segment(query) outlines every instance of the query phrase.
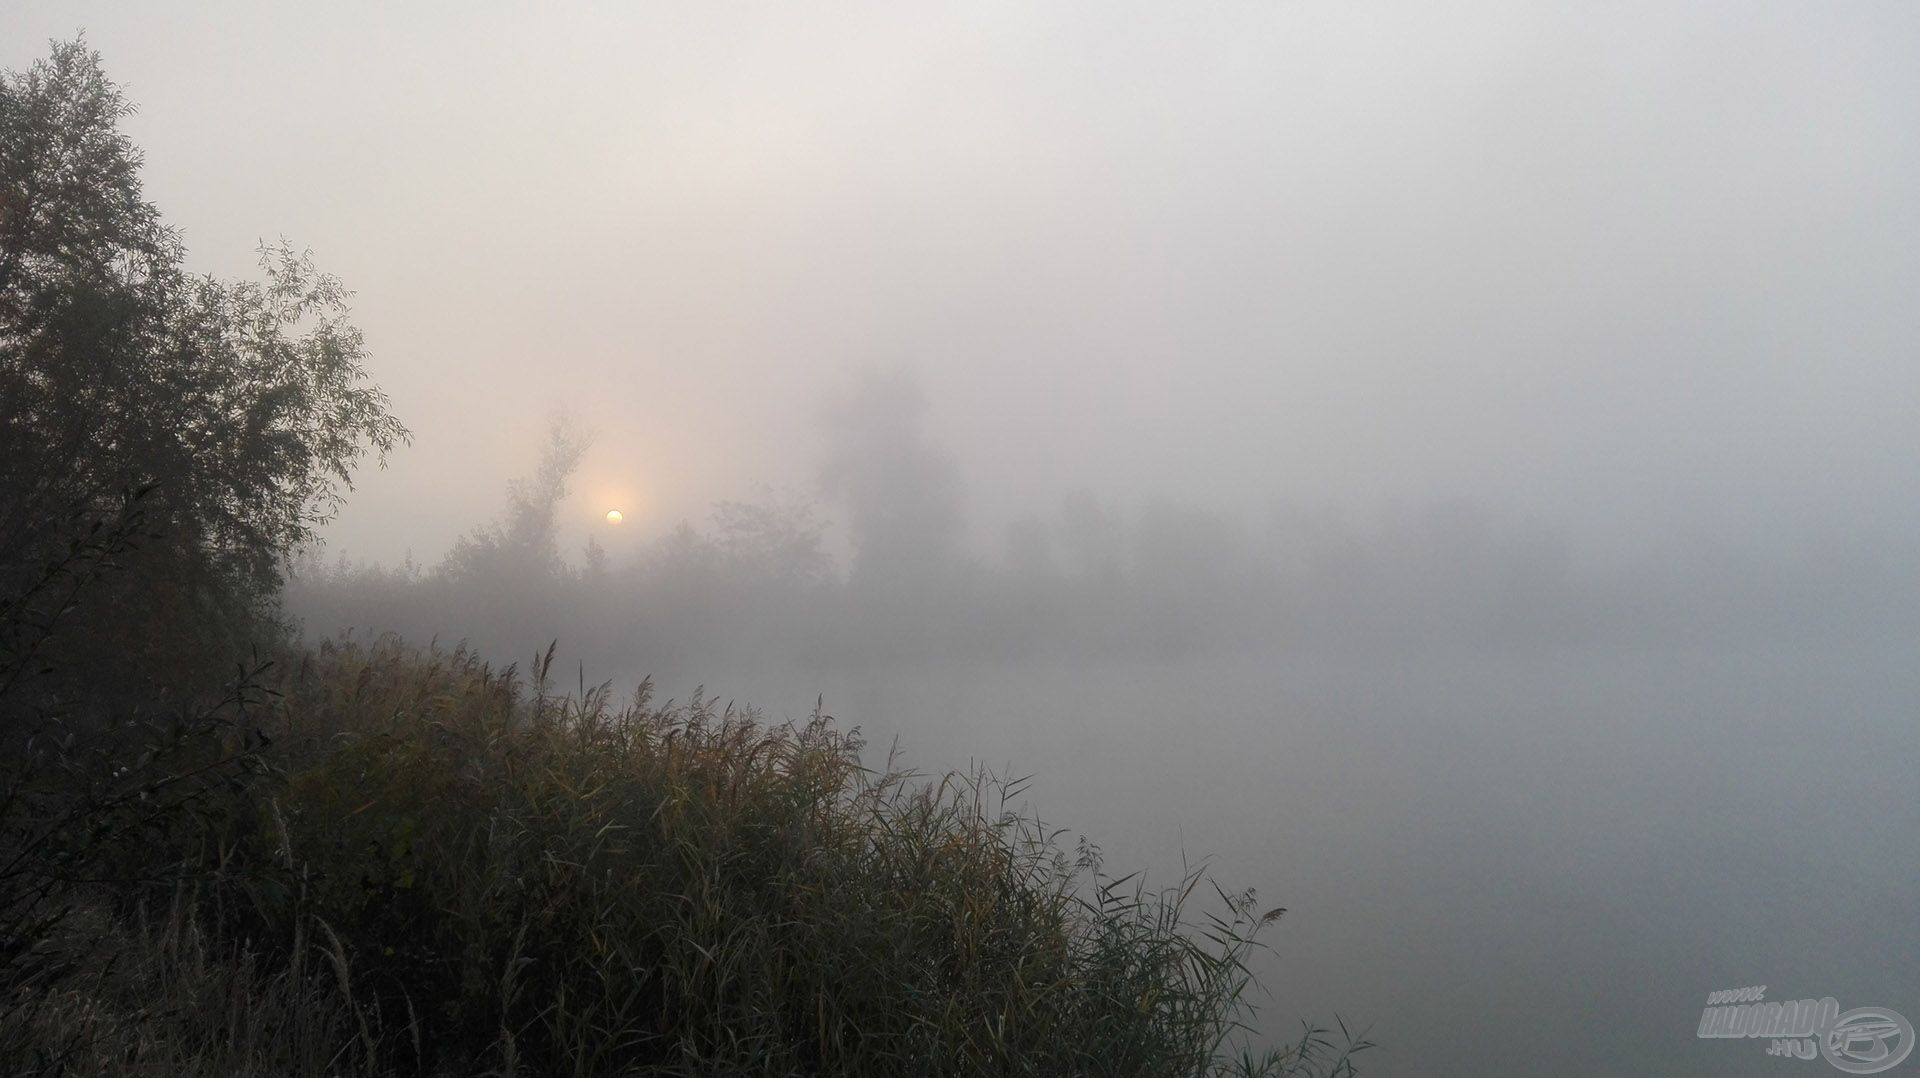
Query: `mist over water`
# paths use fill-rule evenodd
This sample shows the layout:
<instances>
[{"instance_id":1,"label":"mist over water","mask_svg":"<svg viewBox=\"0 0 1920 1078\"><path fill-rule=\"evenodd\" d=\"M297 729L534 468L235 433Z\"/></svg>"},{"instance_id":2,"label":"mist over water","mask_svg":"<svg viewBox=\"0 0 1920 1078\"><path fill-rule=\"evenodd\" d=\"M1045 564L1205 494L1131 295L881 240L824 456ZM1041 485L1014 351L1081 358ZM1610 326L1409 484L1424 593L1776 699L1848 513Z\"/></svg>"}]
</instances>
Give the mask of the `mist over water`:
<instances>
[{"instance_id":1,"label":"mist over water","mask_svg":"<svg viewBox=\"0 0 1920 1078\"><path fill-rule=\"evenodd\" d=\"M1102 839L1115 863L1170 872L1181 854L1213 853L1229 882L1254 884L1289 911L1261 973L1276 992L1264 1011L1269 1030L1284 1032L1295 1017L1335 1011L1367 1023L1386 1045L1368 1064L1382 1074L1531 1073L1550 1060L1554 1073L1753 1074L1752 1046L1693 1040L1705 985L1752 979L1791 999L1823 984L1847 984L1849 997L1905 999L1917 988L1911 965L1914 808L1884 795L1919 763L1906 724L1916 685L1907 645L1808 650L1786 647L1586 650L1483 649L1345 660L1329 656L906 672L845 678L840 714L886 719L875 734L899 731L920 758L1004 757L1044 776L1034 798L1057 819Z\"/></svg>"},{"instance_id":2,"label":"mist over water","mask_svg":"<svg viewBox=\"0 0 1920 1078\"><path fill-rule=\"evenodd\" d=\"M1102 847L1109 865L1169 885L1195 860L1289 910L1256 970L1269 987L1259 1029L1282 1038L1302 1019L1349 1018L1385 1043L1367 1069L1383 1074L1557 1073L1750 1074L1760 1043L1699 1040L1694 1033L1708 991L1771 984L1776 998L1908 999L1916 995L1915 804L1895 795L1920 765L1912 717L1920 692L1920 600L1899 566L1724 558L1620 569L1581 564L1554 535L1457 501L1380 513L1362 528L1320 511L1276 507L1260 530L1199 508L1156 502L1130 509L1080 494L1014 527L1003 553L976 558L927 529L964 515L949 462L899 406L899 376L877 376L879 413L829 412L840 508L860 537L848 567L820 552L811 509L789 501L732 505L618 561L595 553L577 569L464 578L458 566L406 577L316 564L291 594L310 631L355 628L466 640L506 662L558 635L562 669L627 689L648 675L670 696L704 692L798 721L816 705L866 733L875 765L890 754L933 774L977 765L1035 778L1026 807Z\"/></svg>"},{"instance_id":3,"label":"mist over water","mask_svg":"<svg viewBox=\"0 0 1920 1078\"><path fill-rule=\"evenodd\" d=\"M0 66L82 28L135 98L148 194L182 227L195 270L247 266L258 236L288 234L350 285L380 381L417 442L359 485L285 596L309 638L390 632L519 664L557 640L557 671L685 699L699 689L785 719L824 709L927 773L982 764L1032 777L1030 808L1102 847L1109 869L1171 885L1187 858L1287 909L1261 962L1263 1034L1341 1015L1378 1039L1363 1074L1757 1074L1766 1042L1695 1037L1708 992L1764 983L1770 1000L1831 996L1920 1018L1920 515L1920 210L1920 8L1892 3L1191 9L1130 4L573 9L198 6L181 12L27 2L0 15Z\"/></svg>"}]
</instances>

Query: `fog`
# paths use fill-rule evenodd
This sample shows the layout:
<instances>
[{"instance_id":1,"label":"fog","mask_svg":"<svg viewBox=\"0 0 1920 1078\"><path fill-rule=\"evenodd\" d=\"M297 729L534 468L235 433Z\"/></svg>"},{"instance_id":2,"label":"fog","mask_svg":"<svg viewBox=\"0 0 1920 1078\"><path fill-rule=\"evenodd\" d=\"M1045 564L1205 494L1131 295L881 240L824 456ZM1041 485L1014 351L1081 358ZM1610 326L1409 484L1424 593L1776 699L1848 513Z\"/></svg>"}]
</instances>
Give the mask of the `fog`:
<instances>
[{"instance_id":1,"label":"fog","mask_svg":"<svg viewBox=\"0 0 1920 1078\"><path fill-rule=\"evenodd\" d=\"M1197 858L1287 910L1262 961L1262 1033L1341 1015L1378 1039L1365 1074L1754 1074L1765 1043L1695 1037L1708 992L1744 986L1920 1015L1920 724L1920 436L1920 9L1898 4L1288 5L453 6L21 3L0 13L0 66L19 67L81 28L132 97L148 195L182 228L196 270L247 277L258 241L286 235L347 281L382 384L416 442L357 488L290 585L288 608L312 636L390 631L522 662L551 641L574 676L734 698L778 718L824 708L930 772L981 762L1033 776L1032 809L1163 883Z\"/></svg>"}]
</instances>

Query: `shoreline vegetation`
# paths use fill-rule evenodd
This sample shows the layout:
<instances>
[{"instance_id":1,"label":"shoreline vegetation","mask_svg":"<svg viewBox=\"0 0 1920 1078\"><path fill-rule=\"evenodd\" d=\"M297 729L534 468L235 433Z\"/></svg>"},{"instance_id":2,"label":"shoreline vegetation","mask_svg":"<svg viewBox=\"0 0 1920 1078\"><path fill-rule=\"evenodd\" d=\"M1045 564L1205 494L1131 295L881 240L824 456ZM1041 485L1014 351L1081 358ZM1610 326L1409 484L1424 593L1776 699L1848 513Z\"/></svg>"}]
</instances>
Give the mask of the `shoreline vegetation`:
<instances>
[{"instance_id":1,"label":"shoreline vegetation","mask_svg":"<svg viewBox=\"0 0 1920 1078\"><path fill-rule=\"evenodd\" d=\"M390 641L329 644L250 674L216 710L133 723L67 742L40 736L9 789L6 840L31 861L5 878L9 937L36 940L6 964L10 1004L0 1035L10 1070L49 1073L368 1074L1348 1074L1361 1037L1308 1028L1292 1046L1247 1048L1247 957L1279 915L1195 872L1164 891L1105 874L1094 846L1069 848L1009 805L1026 783L981 773L929 777L863 766L859 736L822 715L778 726L704 700L655 705L646 689L618 704L601 688L557 694L550 685L551 650L531 671L492 670L467 651L423 651Z\"/></svg>"}]
</instances>

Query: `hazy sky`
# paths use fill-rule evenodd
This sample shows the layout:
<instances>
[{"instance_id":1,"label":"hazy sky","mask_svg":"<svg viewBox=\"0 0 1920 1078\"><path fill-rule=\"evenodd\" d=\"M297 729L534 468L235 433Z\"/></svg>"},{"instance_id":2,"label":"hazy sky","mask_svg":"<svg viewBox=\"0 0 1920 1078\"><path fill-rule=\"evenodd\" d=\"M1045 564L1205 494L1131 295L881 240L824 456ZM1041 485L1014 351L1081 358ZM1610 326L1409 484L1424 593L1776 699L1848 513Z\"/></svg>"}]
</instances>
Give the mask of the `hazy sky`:
<instances>
[{"instance_id":1,"label":"hazy sky","mask_svg":"<svg viewBox=\"0 0 1920 1078\"><path fill-rule=\"evenodd\" d=\"M0 14L0 65L21 68L82 27L141 109L129 129L147 154L147 192L185 232L195 269L242 275L258 238L286 235L347 281L396 410L418 435L385 475L368 476L332 536L357 555L430 557L498 507L506 478L529 469L547 410L563 403L600 434L578 486L576 529L617 503L644 532L767 482L809 485L819 456L819 401L863 364L916 367L983 521L1050 506L1071 488L1257 507L1273 496L1359 507L1458 495L1553 524L1600 552L1725 543L1799 551L1920 539L1920 353L1920 6L1905 3L1444 5L1138 4L108 4L12 2Z\"/></svg>"}]
</instances>

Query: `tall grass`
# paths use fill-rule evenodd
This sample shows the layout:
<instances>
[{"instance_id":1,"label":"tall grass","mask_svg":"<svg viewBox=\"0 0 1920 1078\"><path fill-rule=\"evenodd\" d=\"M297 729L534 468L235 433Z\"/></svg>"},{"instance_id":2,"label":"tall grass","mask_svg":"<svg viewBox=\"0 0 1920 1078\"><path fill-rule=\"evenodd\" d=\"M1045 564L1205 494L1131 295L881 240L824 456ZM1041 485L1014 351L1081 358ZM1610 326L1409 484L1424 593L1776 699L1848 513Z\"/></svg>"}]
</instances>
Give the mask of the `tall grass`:
<instances>
[{"instance_id":1,"label":"tall grass","mask_svg":"<svg viewBox=\"0 0 1920 1078\"><path fill-rule=\"evenodd\" d=\"M48 990L0 1009L0 1060L8 1073L138 1076L221 1075L353 1076L383 1073L365 1052L353 1007L331 972L306 961L287 965L246 945L214 937L184 900L154 919L140 914L125 920L94 904L73 909L60 928L75 938L67 946L84 948L90 960Z\"/></svg>"},{"instance_id":2,"label":"tall grass","mask_svg":"<svg viewBox=\"0 0 1920 1078\"><path fill-rule=\"evenodd\" d=\"M822 714L780 725L706 700L656 704L647 687L619 702L603 687L554 688L551 650L526 672L491 669L466 652L417 651L386 641L327 644L282 671L273 708L251 713L265 767L195 839L171 838L170 855L199 867L194 882L101 889L125 968L78 972L38 991L36 1016L7 1020L48 1042L86 1033L91 1069L143 1073L162 1063L204 1073L340 1073L546 1075L675 1074L1181 1075L1350 1073L1355 1037L1336 1042L1311 1029L1295 1045L1255 1053L1245 1046L1247 960L1279 911L1260 912L1251 892L1226 893L1195 872L1164 893L1105 875L1091 846L1068 851L1034 819L1010 808L1024 785L980 772L930 778L864 763L861 738ZM159 1010L130 1007L138 998L168 1000Z\"/></svg>"}]
</instances>

